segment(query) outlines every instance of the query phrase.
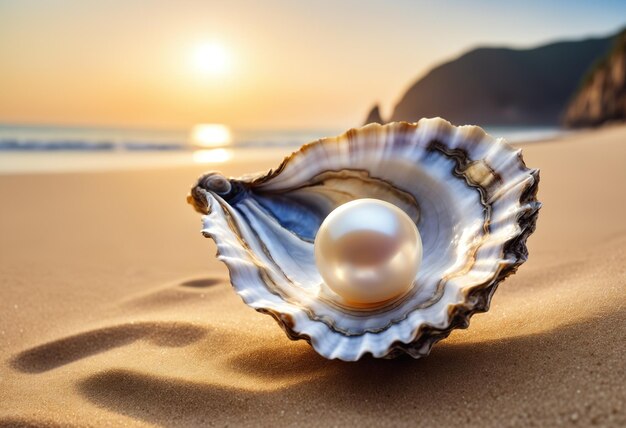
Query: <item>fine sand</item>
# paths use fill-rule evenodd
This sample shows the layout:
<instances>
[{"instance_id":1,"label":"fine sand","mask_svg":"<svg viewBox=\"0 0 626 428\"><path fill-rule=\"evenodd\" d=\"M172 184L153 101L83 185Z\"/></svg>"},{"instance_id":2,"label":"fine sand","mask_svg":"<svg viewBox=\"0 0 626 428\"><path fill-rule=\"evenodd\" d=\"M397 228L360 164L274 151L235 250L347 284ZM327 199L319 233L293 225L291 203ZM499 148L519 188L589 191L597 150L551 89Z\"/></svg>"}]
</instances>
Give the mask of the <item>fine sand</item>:
<instances>
[{"instance_id":1,"label":"fine sand","mask_svg":"<svg viewBox=\"0 0 626 428\"><path fill-rule=\"evenodd\" d=\"M529 240L530 260L498 288L490 312L473 317L470 329L456 331L425 359L365 360L355 363L323 360L304 341L290 342L272 319L245 306L230 288L225 267L214 259L214 243L200 236L200 218L185 202L186 191L204 167L87 173L7 175L0 179L0 426L275 425L349 426L398 425L427 426L626 425L626 127L615 127L578 133L558 141L529 144L523 148L527 165L541 169L540 199L543 203L536 232ZM261 161L236 161L219 168L228 175L237 175L275 166L280 157L267 156Z\"/></svg>"}]
</instances>

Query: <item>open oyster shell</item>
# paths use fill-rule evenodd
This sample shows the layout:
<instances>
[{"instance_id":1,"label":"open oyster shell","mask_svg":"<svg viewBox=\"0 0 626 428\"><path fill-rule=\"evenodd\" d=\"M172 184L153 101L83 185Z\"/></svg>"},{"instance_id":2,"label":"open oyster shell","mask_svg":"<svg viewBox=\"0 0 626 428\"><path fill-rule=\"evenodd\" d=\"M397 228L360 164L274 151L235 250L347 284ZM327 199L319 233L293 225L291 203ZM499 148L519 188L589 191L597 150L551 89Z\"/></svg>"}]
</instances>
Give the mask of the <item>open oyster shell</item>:
<instances>
[{"instance_id":1,"label":"open oyster shell","mask_svg":"<svg viewBox=\"0 0 626 428\"><path fill-rule=\"evenodd\" d=\"M448 336L453 328L467 328L471 314L488 310L490 299L499 282L515 271L527 258L526 239L534 230L540 203L536 200L539 172L525 166L521 153L500 139L494 139L476 126L455 127L441 118L409 123L372 124L305 145L284 159L277 169L255 176L227 179L218 173L208 173L199 179L187 200L204 215L202 233L216 241L219 257L229 268L232 285L246 304L275 318L291 339L305 339L323 357L354 361L366 354L388 358L407 353L416 358L427 355L434 343ZM328 297L314 259L314 239L321 222L337 206L357 198L376 198L392 203L404 210L416 223L423 242L423 260L414 288L402 297L378 307L354 308Z\"/></svg>"}]
</instances>

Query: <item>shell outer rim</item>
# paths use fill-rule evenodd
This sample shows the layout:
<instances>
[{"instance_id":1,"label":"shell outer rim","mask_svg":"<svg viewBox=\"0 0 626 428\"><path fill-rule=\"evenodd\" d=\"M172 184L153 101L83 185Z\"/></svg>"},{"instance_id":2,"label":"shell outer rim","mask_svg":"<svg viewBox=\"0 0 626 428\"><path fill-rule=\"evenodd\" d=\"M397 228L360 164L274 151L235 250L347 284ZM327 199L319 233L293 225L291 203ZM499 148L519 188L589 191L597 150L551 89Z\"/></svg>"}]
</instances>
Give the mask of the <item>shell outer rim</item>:
<instances>
[{"instance_id":1,"label":"shell outer rim","mask_svg":"<svg viewBox=\"0 0 626 428\"><path fill-rule=\"evenodd\" d=\"M528 184L520 193L519 206L527 206L531 208L517 217L517 223L519 232L503 243L503 260L507 260L489 281L473 286L462 302L447 306L449 324L445 327L439 327L423 323L416 329L411 340L406 343L399 341L394 342L389 345L385 354L376 356L382 358L393 358L405 353L417 358L427 356L434 344L445 338L456 328L467 328L472 314L488 311L492 296L498 285L510 275L516 272L519 266L527 260L528 252L526 241L535 229L541 203L537 199L539 176L539 170L527 168L520 151L517 158L522 168L522 173L532 177ZM356 361L371 351L363 348L355 358L342 358L341 354L330 357L322 352L310 335L297 331L296 323L290 315L264 307L255 306L253 302L248 302L234 283L231 268L226 261L222 260L228 267L233 287L242 300L257 311L273 317L291 340L305 340L321 355L327 358L340 359L346 361ZM278 168L269 170L266 174L257 176L253 183L263 182L280 173L285 164L296 154L312 145L324 143L324 138L304 145L301 149L286 156ZM390 127L401 125L417 127L425 118L416 123L395 122L384 125L372 124L366 126ZM441 118L425 120L438 120L450 127L455 127ZM488 135L480 128L476 127L485 135ZM340 137L354 130L349 130ZM217 256L221 255L218 247Z\"/></svg>"}]
</instances>

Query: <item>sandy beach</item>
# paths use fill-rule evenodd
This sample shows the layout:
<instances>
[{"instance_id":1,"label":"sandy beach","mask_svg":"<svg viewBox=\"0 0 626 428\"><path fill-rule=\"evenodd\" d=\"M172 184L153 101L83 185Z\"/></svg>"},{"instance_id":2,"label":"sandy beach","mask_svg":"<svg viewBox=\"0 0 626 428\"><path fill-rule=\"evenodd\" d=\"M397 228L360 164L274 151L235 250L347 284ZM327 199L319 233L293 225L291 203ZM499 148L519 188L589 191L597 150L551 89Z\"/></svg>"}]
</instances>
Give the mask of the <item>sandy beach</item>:
<instances>
[{"instance_id":1,"label":"sandy beach","mask_svg":"<svg viewBox=\"0 0 626 428\"><path fill-rule=\"evenodd\" d=\"M558 140L522 145L527 165L542 169L539 197L543 204L536 233L529 238L530 260L498 288L490 312L474 316L469 329L456 331L425 359L365 360L354 363L324 360L304 342L291 342L272 319L245 306L230 287L226 268L214 258L215 244L200 235L200 218L184 201L189 187L206 166L83 173L12 174L0 177L0 426L260 426L283 425L330 426L556 426L626 426L626 126L574 133ZM218 166L223 173L234 176L275 166L282 157L277 155L237 160Z\"/></svg>"}]
</instances>

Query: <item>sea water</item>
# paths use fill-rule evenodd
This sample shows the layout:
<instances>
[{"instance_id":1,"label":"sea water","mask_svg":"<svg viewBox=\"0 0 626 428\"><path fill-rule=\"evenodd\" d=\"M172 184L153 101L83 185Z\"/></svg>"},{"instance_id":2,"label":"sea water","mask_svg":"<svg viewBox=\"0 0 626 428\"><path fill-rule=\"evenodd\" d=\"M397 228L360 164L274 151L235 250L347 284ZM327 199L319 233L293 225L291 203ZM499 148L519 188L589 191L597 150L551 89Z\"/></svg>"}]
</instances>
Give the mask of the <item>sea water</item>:
<instances>
[{"instance_id":1,"label":"sea water","mask_svg":"<svg viewBox=\"0 0 626 428\"><path fill-rule=\"evenodd\" d=\"M148 129L19 125L0 124L0 174L13 173L80 171L176 166L204 163L221 163L253 154L281 151L289 152L308 142L321 138L341 134L342 129L306 129L288 130L227 128L223 125L203 124L189 129ZM485 127L492 136L503 137L512 143L545 140L560 136L564 131L556 127ZM216 140L202 140L201 131L207 127L220 127L221 133L208 133L213 136L220 135Z\"/></svg>"}]
</instances>

